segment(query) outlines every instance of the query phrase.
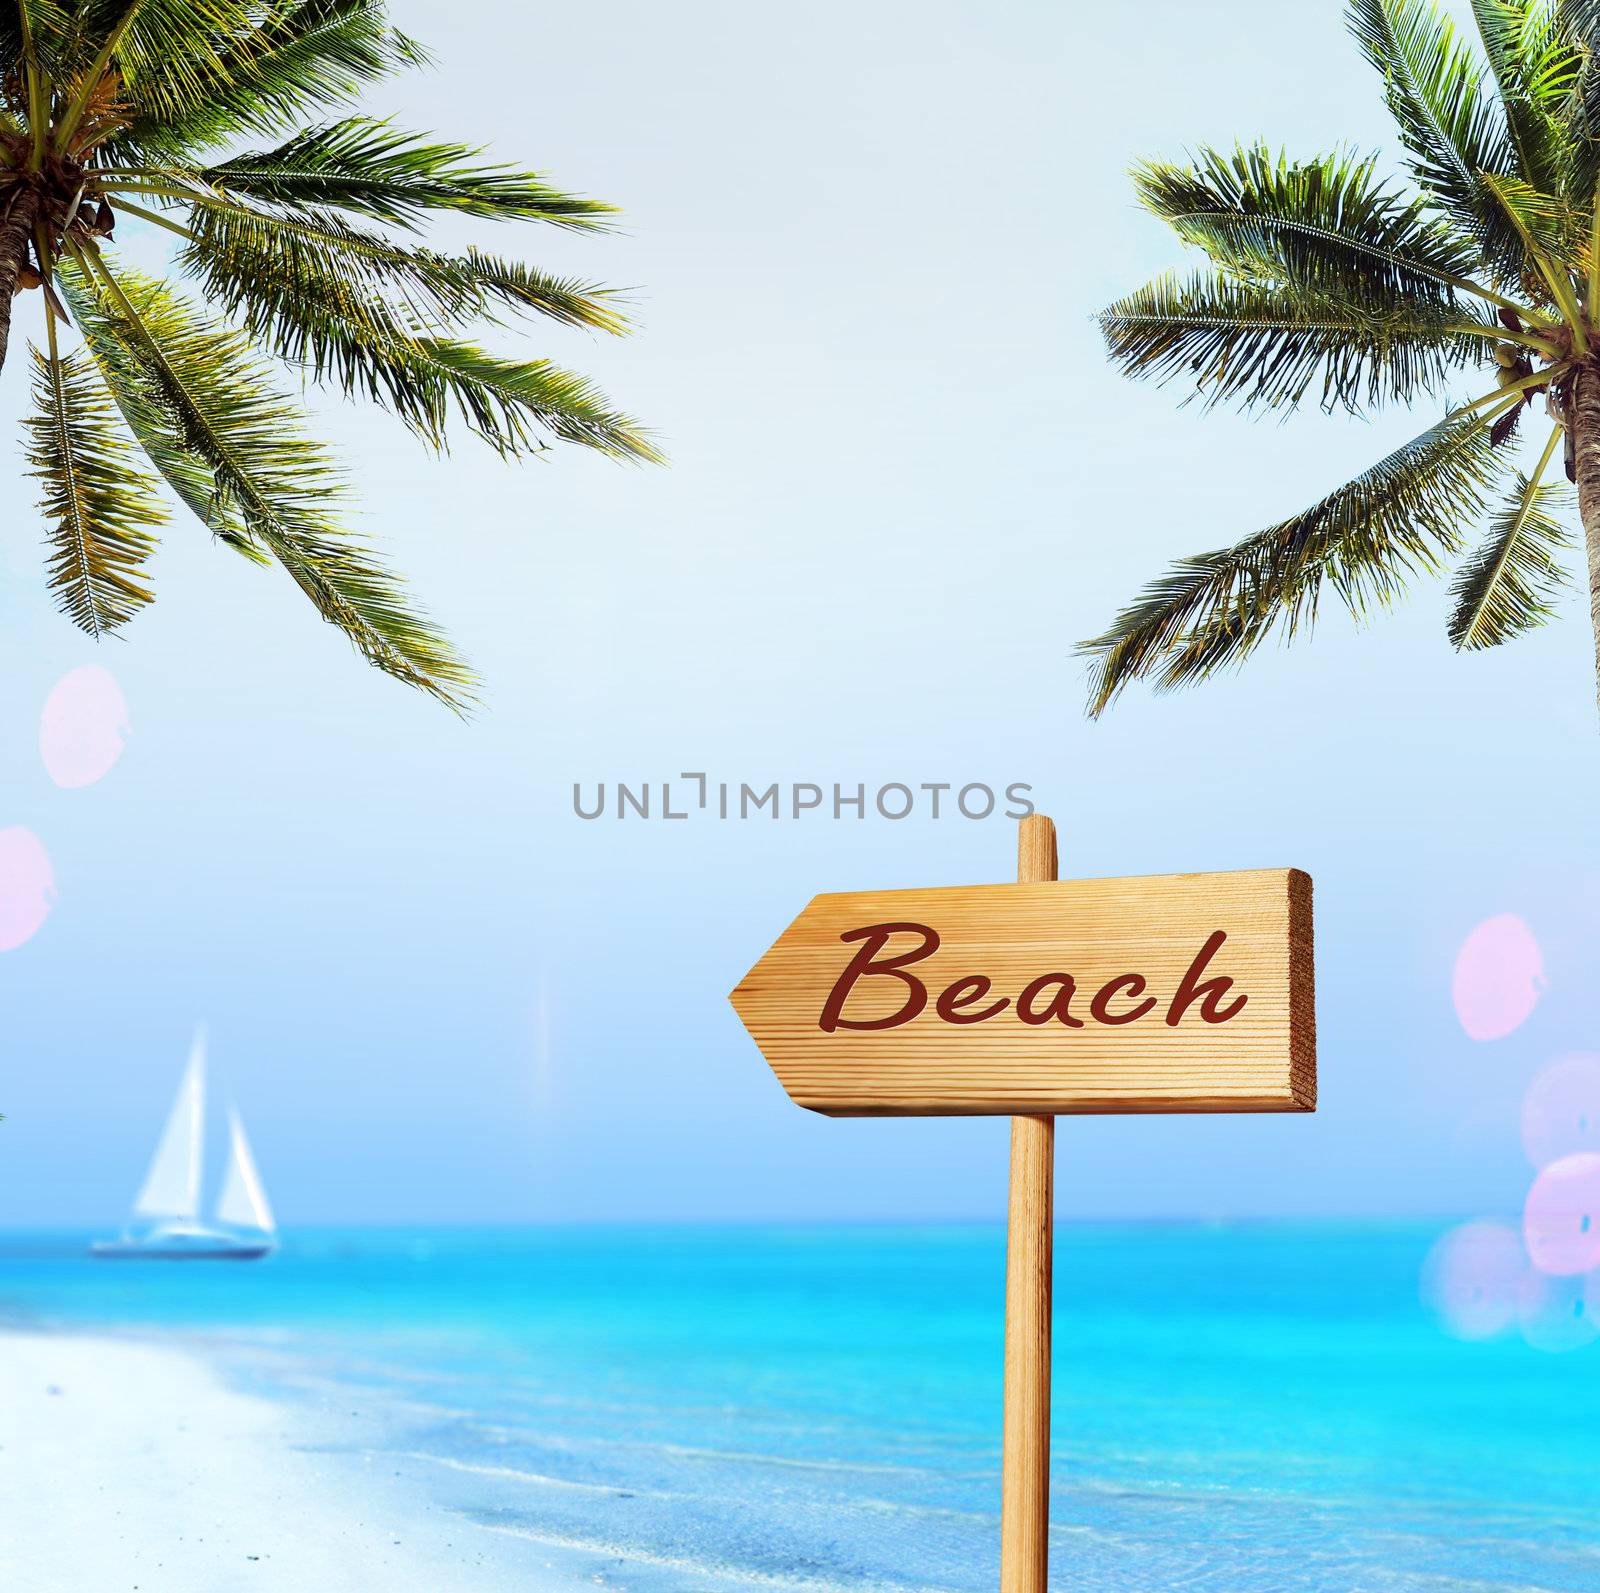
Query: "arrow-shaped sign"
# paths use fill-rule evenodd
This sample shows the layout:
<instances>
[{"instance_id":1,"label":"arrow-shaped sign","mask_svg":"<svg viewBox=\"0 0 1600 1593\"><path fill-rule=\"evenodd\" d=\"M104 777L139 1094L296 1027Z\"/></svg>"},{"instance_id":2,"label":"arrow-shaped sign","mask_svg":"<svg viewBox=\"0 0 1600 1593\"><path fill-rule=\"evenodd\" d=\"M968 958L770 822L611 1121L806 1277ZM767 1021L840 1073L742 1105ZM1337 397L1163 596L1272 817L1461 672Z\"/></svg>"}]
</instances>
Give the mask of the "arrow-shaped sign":
<instances>
[{"instance_id":1,"label":"arrow-shaped sign","mask_svg":"<svg viewBox=\"0 0 1600 1593\"><path fill-rule=\"evenodd\" d=\"M747 1029L796 1104L834 1115L928 1115L1228 1111L1310 1111L1315 1104L1311 881L1299 870L1256 871L821 895L814 899L737 986L731 999Z\"/></svg>"}]
</instances>

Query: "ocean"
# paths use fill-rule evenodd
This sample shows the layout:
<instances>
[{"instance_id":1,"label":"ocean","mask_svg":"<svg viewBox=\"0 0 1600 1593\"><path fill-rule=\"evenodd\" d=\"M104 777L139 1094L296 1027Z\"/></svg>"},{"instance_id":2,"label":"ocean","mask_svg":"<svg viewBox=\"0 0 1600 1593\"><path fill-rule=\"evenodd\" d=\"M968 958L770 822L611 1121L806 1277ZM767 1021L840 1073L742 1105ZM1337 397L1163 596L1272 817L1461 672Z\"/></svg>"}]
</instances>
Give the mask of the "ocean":
<instances>
[{"instance_id":1,"label":"ocean","mask_svg":"<svg viewBox=\"0 0 1600 1593\"><path fill-rule=\"evenodd\" d=\"M322 1444L397 1477L531 1570L557 1563L594 1585L650 1593L734 1590L992 1590L997 1564L1003 1230L987 1226L648 1226L302 1231L265 1264L91 1263L79 1235L0 1236L0 1322L119 1331L195 1345L250 1388L305 1407ZM1600 1591L1600 1346L1553 1353L1514 1335L1477 1343L1453 1339L1419 1300L1418 1280L1436 1225L1063 1226L1057 1233L1051 1588L1089 1593L1342 1593Z\"/></svg>"}]
</instances>

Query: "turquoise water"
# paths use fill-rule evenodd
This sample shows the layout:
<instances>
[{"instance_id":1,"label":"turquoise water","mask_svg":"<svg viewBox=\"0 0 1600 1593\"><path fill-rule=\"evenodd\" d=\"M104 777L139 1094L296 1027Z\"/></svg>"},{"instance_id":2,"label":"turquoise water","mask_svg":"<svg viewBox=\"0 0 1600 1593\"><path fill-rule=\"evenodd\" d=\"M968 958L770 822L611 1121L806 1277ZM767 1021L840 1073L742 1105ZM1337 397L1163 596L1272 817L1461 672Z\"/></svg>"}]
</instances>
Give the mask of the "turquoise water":
<instances>
[{"instance_id":1,"label":"turquoise water","mask_svg":"<svg viewBox=\"0 0 1600 1593\"><path fill-rule=\"evenodd\" d=\"M559 1551L609 1588L993 1589L995 1584L1003 1234L993 1227L650 1227L316 1232L292 1235L279 1257L258 1266L91 1264L74 1238L10 1235L0 1241L0 1316L8 1321L180 1332L276 1396L361 1417L338 1443L414 1482L442 1507L538 1567ZM1078 1227L1058 1231L1051 1587L1112 1593L1416 1590L1600 1591L1600 1347L1552 1355L1513 1339L1472 1345L1448 1338L1417 1301L1417 1277L1433 1227Z\"/></svg>"}]
</instances>

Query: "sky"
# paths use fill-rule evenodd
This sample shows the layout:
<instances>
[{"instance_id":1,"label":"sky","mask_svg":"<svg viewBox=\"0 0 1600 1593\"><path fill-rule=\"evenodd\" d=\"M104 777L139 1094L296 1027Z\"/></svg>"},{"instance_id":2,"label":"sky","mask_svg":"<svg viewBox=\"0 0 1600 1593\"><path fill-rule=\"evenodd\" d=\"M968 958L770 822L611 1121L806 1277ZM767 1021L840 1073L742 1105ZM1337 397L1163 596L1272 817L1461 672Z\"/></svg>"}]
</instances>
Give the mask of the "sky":
<instances>
[{"instance_id":1,"label":"sky","mask_svg":"<svg viewBox=\"0 0 1600 1593\"><path fill-rule=\"evenodd\" d=\"M631 289L640 332L624 341L535 327L521 346L590 373L662 437L670 468L626 468L567 449L516 467L471 444L432 458L389 417L311 394L313 423L339 446L372 536L482 671L486 701L469 723L363 666L278 573L255 570L176 519L153 566L160 600L114 640L94 645L51 609L17 433L0 487L5 666L0 676L0 823L39 838L57 894L38 933L0 956L0 1224L117 1227L127 1212L199 1020L207 1022L218 1087L239 1103L281 1221L999 1218L1005 1209L1003 1120L833 1121L792 1107L731 1012L725 993L816 891L1003 881L1014 870L1014 826L1002 819L579 820L572 787L703 773L713 782L1026 784L1059 826L1063 873L1087 876L1298 865L1316 880L1321 1107L1313 1117L1074 1118L1058 1128L1057 1209L1064 1219L1501 1213L1519 1208L1530 1176L1517 1131L1523 1092L1551 1059L1600 1042L1592 949L1600 932L1600 732L1587 621L1576 595L1546 631L1481 656L1450 652L1439 583L1363 632L1332 616L1314 638L1189 694L1135 691L1091 724L1075 648L1169 558L1223 545L1304 505L1437 417L1244 419L1125 382L1105 362L1092 312L1181 255L1133 202L1126 171L1137 158L1260 134L1302 155L1339 145L1396 155L1373 76L1345 37L1337 8L1235 0L1225 33L1207 8L1153 2L1133 35L1120 9L1046 4L642 5L596 8L397 7L439 64L374 94L365 109L475 143L624 208L616 235L445 231ZM1477 924L1514 914L1538 944L1544 995L1505 1038L1472 1039L1451 1003L1456 957ZM61 677L90 664L111 672L128 706L126 748L101 780L63 789L40 761L40 712ZM26 380L15 335L0 406L21 413ZM153 263L163 246L125 224L129 255Z\"/></svg>"}]
</instances>

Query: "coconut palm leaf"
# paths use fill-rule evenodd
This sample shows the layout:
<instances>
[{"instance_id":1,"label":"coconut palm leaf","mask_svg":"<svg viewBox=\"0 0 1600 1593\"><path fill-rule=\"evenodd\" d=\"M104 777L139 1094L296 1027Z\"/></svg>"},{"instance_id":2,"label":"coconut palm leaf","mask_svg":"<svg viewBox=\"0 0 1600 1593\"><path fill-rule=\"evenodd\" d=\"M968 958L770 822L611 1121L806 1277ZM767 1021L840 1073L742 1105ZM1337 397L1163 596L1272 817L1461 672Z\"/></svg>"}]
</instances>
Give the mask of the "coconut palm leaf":
<instances>
[{"instance_id":1,"label":"coconut palm leaf","mask_svg":"<svg viewBox=\"0 0 1600 1593\"><path fill-rule=\"evenodd\" d=\"M49 585L62 612L93 637L109 634L154 598L143 566L157 544L153 531L168 519L154 492L154 480L133 465L133 451L117 423L116 412L88 357L80 353L53 358L32 350L34 412L25 423L31 473L45 484L41 506L48 524Z\"/></svg>"},{"instance_id":2,"label":"coconut palm leaf","mask_svg":"<svg viewBox=\"0 0 1600 1593\"><path fill-rule=\"evenodd\" d=\"M1093 659L1090 714L1097 717L1132 679L1150 678L1163 690L1208 676L1225 665L1241 661L1281 628L1289 638L1312 625L1325 585L1359 618L1393 602L1413 575L1435 573L1461 543L1462 531L1484 507L1498 471L1482 415L1442 421L1305 510L1229 548L1180 560L1080 650Z\"/></svg>"},{"instance_id":3,"label":"coconut palm leaf","mask_svg":"<svg viewBox=\"0 0 1600 1593\"><path fill-rule=\"evenodd\" d=\"M1556 29L1561 42L1578 56L1578 67L1558 113L1567 146L1568 187L1573 194L1593 194L1600 171L1600 0L1555 0Z\"/></svg>"},{"instance_id":4,"label":"coconut palm leaf","mask_svg":"<svg viewBox=\"0 0 1600 1593\"><path fill-rule=\"evenodd\" d=\"M1416 181L1478 246L1495 286L1508 287L1519 282L1523 261L1521 240L1484 184L1485 175L1519 176L1504 112L1485 84L1485 73L1458 37L1450 20L1426 0L1351 0L1351 31L1384 80L1387 103L1411 155L1410 168Z\"/></svg>"},{"instance_id":5,"label":"coconut palm leaf","mask_svg":"<svg viewBox=\"0 0 1600 1593\"><path fill-rule=\"evenodd\" d=\"M178 258L180 267L200 280L207 294L232 314L260 278L272 281L277 291L292 295L299 280L323 276L339 277L361 295L401 304L415 316L455 323L481 316L486 301L468 271L450 258L425 249L403 246L376 232L361 229L332 214L273 215L227 200L200 198L188 212L185 223L191 242Z\"/></svg>"},{"instance_id":6,"label":"coconut palm leaf","mask_svg":"<svg viewBox=\"0 0 1600 1593\"><path fill-rule=\"evenodd\" d=\"M1562 200L1545 195L1518 178L1484 175L1483 183L1523 242L1524 272L1543 281L1544 294L1576 332L1583 318L1571 265L1584 250L1584 233L1576 212Z\"/></svg>"},{"instance_id":7,"label":"coconut palm leaf","mask_svg":"<svg viewBox=\"0 0 1600 1593\"><path fill-rule=\"evenodd\" d=\"M1562 192L1569 178L1569 142L1562 124L1562 109L1577 80L1583 61L1583 51L1563 35L1553 0L1472 0L1472 10L1505 116L1508 136L1516 154L1516 169L1531 186L1549 194Z\"/></svg>"},{"instance_id":8,"label":"coconut palm leaf","mask_svg":"<svg viewBox=\"0 0 1600 1593\"><path fill-rule=\"evenodd\" d=\"M1450 642L1459 650L1478 650L1494 646L1545 622L1553 613L1553 603L1569 579L1560 558L1573 541L1559 518L1571 495L1565 484L1540 484L1562 434L1559 427L1551 433L1541 460L1531 476L1520 473L1494 516L1482 544L1460 568L1451 588L1453 606L1448 628Z\"/></svg>"},{"instance_id":9,"label":"coconut palm leaf","mask_svg":"<svg viewBox=\"0 0 1600 1593\"><path fill-rule=\"evenodd\" d=\"M447 396L476 432L505 453L519 453L538 440L527 428L530 421L561 440L578 443L621 460L660 463L664 457L654 442L631 418L616 413L591 381L544 361L505 360L467 343L436 339L423 341L410 368L436 385L441 400Z\"/></svg>"},{"instance_id":10,"label":"coconut palm leaf","mask_svg":"<svg viewBox=\"0 0 1600 1593\"><path fill-rule=\"evenodd\" d=\"M20 70L27 61L40 68L57 67L62 64L75 28L75 19L71 7L56 0L16 0L15 4L6 6L0 18L0 67L7 73Z\"/></svg>"},{"instance_id":11,"label":"coconut palm leaf","mask_svg":"<svg viewBox=\"0 0 1600 1593\"><path fill-rule=\"evenodd\" d=\"M240 7L225 25L203 30L198 16L165 57L142 51L130 66L120 45L114 59L127 81L134 112L126 138L110 154L120 163L152 154L179 154L205 150L234 135L277 132L287 120L352 101L368 83L427 60L419 45L390 25L384 0L268 0L265 5ZM174 0L180 14L187 0Z\"/></svg>"},{"instance_id":12,"label":"coconut palm leaf","mask_svg":"<svg viewBox=\"0 0 1600 1593\"><path fill-rule=\"evenodd\" d=\"M482 162L482 152L466 145L427 139L399 130L388 122L365 117L353 117L304 130L272 150L245 153L200 169L200 181L221 192L294 210L338 209L411 229L429 212L447 210L493 220L531 220L590 231L607 226L615 207L563 192L537 175ZM150 170L153 179L182 180L187 174L171 167Z\"/></svg>"},{"instance_id":13,"label":"coconut palm leaf","mask_svg":"<svg viewBox=\"0 0 1600 1593\"><path fill-rule=\"evenodd\" d=\"M1434 300L1395 297L1392 310L1378 311L1318 289L1250 281L1222 273L1161 277L1104 310L1099 319L1111 358L1126 374L1163 380L1190 377L1207 405L1231 401L1246 409L1292 407L1312 392L1324 408L1355 409L1442 389L1449 373L1482 361L1495 338L1495 322L1469 309Z\"/></svg>"},{"instance_id":14,"label":"coconut palm leaf","mask_svg":"<svg viewBox=\"0 0 1600 1593\"><path fill-rule=\"evenodd\" d=\"M190 445L161 389L149 380L136 341L116 335L117 316L102 310L103 287L88 264L67 260L58 269L57 280L77 328L113 400L138 445L174 494L221 542L254 563L265 564L271 560L250 537L234 503L203 454Z\"/></svg>"},{"instance_id":15,"label":"coconut palm leaf","mask_svg":"<svg viewBox=\"0 0 1600 1593\"><path fill-rule=\"evenodd\" d=\"M83 0L73 10L67 34L51 63L68 95L67 105L53 125L54 142L61 150L71 146L88 99L114 62L126 100L139 103L143 119L163 122L205 103L228 79L225 61L233 41L255 34L255 8L246 0Z\"/></svg>"},{"instance_id":16,"label":"coconut palm leaf","mask_svg":"<svg viewBox=\"0 0 1600 1593\"><path fill-rule=\"evenodd\" d=\"M626 333L632 325L622 306L626 296L620 292L579 278L559 277L471 246L463 256L452 257L453 266L484 296L483 314L493 318L501 307L534 313L567 325L618 334Z\"/></svg>"},{"instance_id":17,"label":"coconut palm leaf","mask_svg":"<svg viewBox=\"0 0 1600 1593\"><path fill-rule=\"evenodd\" d=\"M210 526L271 553L329 621L344 631L358 651L379 668L460 708L472 676L434 627L411 606L399 582L337 524L335 513L344 486L325 450L299 430L300 408L290 396L277 392L243 334L210 324L188 303L154 280L130 273L113 275L102 262L81 258L71 281L74 309L90 348L102 352L102 370L145 426L164 424L166 452L193 458L207 470L214 488L204 516Z\"/></svg>"},{"instance_id":18,"label":"coconut palm leaf","mask_svg":"<svg viewBox=\"0 0 1600 1593\"><path fill-rule=\"evenodd\" d=\"M256 253L246 244L225 252L188 251L182 258L202 280L210 296L266 348L345 393L379 402L434 447L444 447L452 414L504 456L541 450L549 437L590 446L619 459L659 461L661 453L636 421L613 408L593 385L546 361L497 357L458 337L440 337L430 329L449 307L453 321L489 307L478 295L498 270L497 297L508 300L517 289L526 303L536 292L532 275L518 281L501 263L479 255L462 265L434 256L413 281L419 291L407 297L404 278L398 298L387 298L315 249L268 247ZM571 284L568 320L605 325L613 311L581 284ZM551 285L541 309L558 314L561 285Z\"/></svg>"},{"instance_id":19,"label":"coconut palm leaf","mask_svg":"<svg viewBox=\"0 0 1600 1593\"><path fill-rule=\"evenodd\" d=\"M464 255L444 255L424 248L403 245L326 212L273 213L214 194L196 194L184 226L189 244L178 264L201 280L209 294L233 314L249 303L294 301L304 284L335 278L361 297L402 308L413 318L457 324L482 319L506 308L541 314L565 323L619 334L629 327L613 291L576 279L558 278L471 247Z\"/></svg>"},{"instance_id":20,"label":"coconut palm leaf","mask_svg":"<svg viewBox=\"0 0 1600 1593\"><path fill-rule=\"evenodd\" d=\"M1406 198L1393 182L1379 179L1374 160L1359 161L1338 153L1294 163L1258 144L1226 153L1202 147L1186 166L1148 160L1134 169L1133 180L1143 206L1169 223L1184 241L1203 249L1219 268L1247 278L1295 285L1387 308L1419 298L1452 302L1459 291L1482 292L1470 279L1479 259L1475 245L1432 215L1421 198Z\"/></svg>"}]
</instances>

